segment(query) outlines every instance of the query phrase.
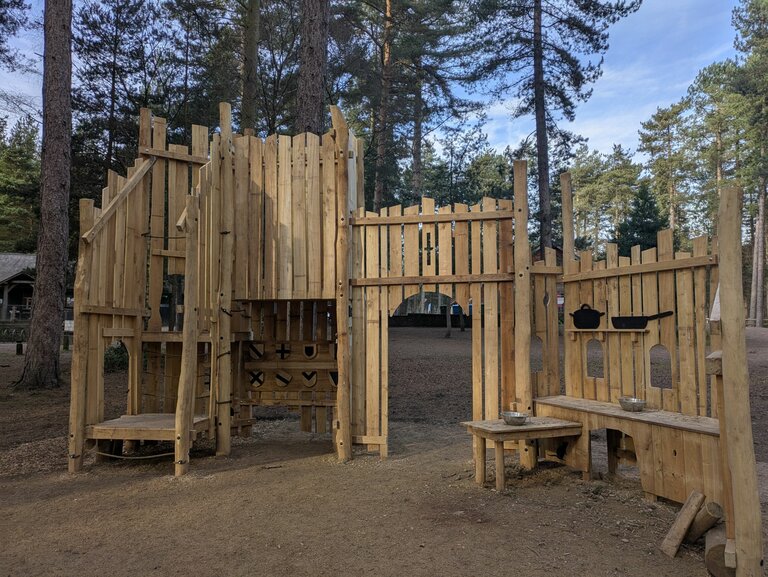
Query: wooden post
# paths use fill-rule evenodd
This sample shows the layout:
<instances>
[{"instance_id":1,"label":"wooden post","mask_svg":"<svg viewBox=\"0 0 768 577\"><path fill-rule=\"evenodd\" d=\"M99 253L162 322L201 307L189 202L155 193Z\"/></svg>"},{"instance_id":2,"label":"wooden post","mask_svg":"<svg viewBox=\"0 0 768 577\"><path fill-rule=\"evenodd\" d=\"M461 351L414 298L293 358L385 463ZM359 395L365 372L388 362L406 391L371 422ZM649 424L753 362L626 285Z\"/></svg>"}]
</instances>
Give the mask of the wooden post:
<instances>
[{"instance_id":1,"label":"wooden post","mask_svg":"<svg viewBox=\"0 0 768 577\"><path fill-rule=\"evenodd\" d=\"M514 299L515 315L514 337L515 341L515 384L518 410L533 415L533 396L530 363L531 323L531 289L530 266L531 254L527 229L528 219L527 186L527 161L514 161L514 188L515 232L514 239L515 301ZM520 441L519 448L521 466L529 469L535 467L537 459L535 444L528 441Z\"/></svg>"},{"instance_id":2,"label":"wooden post","mask_svg":"<svg viewBox=\"0 0 768 577\"><path fill-rule=\"evenodd\" d=\"M184 319L182 353L175 421L175 476L181 476L188 471L191 440L191 430L193 422L194 398L197 381L197 353L198 281L197 259L198 233L198 196L186 196L186 222L184 227L186 233L184 301Z\"/></svg>"},{"instance_id":3,"label":"wooden post","mask_svg":"<svg viewBox=\"0 0 768 577\"><path fill-rule=\"evenodd\" d=\"M218 378L216 451L216 455L229 455L231 448L232 359L231 354L231 339L232 280L234 241L234 192L232 140L231 107L229 103L219 103L220 117L221 143L219 150L220 158L221 215L220 240L219 284L217 298L218 338Z\"/></svg>"},{"instance_id":4,"label":"wooden post","mask_svg":"<svg viewBox=\"0 0 768 577\"><path fill-rule=\"evenodd\" d=\"M79 471L82 466L82 455L84 444L86 405L86 386L88 351L88 315L83 313L89 291L92 244L86 242L80 236L79 245L79 252L74 289L74 318L73 349L71 373L71 393L68 450L68 470L73 473ZM94 201L90 199L81 199L79 205L80 214L79 221L81 232L88 230L93 226L94 216Z\"/></svg>"},{"instance_id":5,"label":"wooden post","mask_svg":"<svg viewBox=\"0 0 768 577\"><path fill-rule=\"evenodd\" d=\"M574 215L573 210L573 201L571 183L571 176L569 172L565 172L560 175L562 198L562 215L563 237L563 263L574 260L575 256Z\"/></svg>"},{"instance_id":6,"label":"wooden post","mask_svg":"<svg viewBox=\"0 0 768 577\"><path fill-rule=\"evenodd\" d=\"M762 575L762 536L760 512L749 398L749 384L746 357L745 332L745 320L742 285L741 194L737 188L729 188L722 193L719 213L720 287L723 381L724 411L718 415L720 419L725 419L727 434L727 452L732 478L739 480L738 487L733 493L737 577L750 577Z\"/></svg>"},{"instance_id":7,"label":"wooden post","mask_svg":"<svg viewBox=\"0 0 768 577\"><path fill-rule=\"evenodd\" d=\"M347 158L349 142L349 132L347 124L339 108L331 105L332 122L334 129L338 157L336 187L337 224L335 244L336 252L336 311L337 333L337 369L338 373L337 394L337 416L334 424L336 445L338 458L344 462L352 457L352 445L350 421L349 343L349 313L348 236L349 232L348 213L348 187L349 179ZM356 354L362 354L361 350Z\"/></svg>"}]
</instances>

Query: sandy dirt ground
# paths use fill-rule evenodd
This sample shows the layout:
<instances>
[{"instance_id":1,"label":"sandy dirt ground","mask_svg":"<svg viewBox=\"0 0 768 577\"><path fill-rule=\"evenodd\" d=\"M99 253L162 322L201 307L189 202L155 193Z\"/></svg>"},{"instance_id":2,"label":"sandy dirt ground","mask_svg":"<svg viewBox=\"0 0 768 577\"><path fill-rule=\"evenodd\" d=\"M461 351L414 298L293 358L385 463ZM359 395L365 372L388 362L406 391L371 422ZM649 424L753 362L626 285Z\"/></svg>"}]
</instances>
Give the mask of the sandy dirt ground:
<instances>
[{"instance_id":1,"label":"sandy dirt ground","mask_svg":"<svg viewBox=\"0 0 768 577\"><path fill-rule=\"evenodd\" d=\"M190 474L176 480L170 457L146 461L114 461L96 464L88 456L83 474L66 474L67 389L22 394L9 387L21 370L21 358L13 355L13 346L0 345L0 576L245 575L288 576L573 576L704 576L703 543L683 547L675 560L665 557L657 548L678 510L673 504L644 502L639 484L632 476L586 482L565 467L545 465L533 473L522 472L509 460L507 489L502 493L473 483L470 438L457 423L471 417L470 332L453 331L451 339L443 339L444 329L392 329L390 339L390 459L359 454L351 463L337 463L329 435L302 434L293 414L273 414L257 423L250 439L234 438L231 457L215 458L209 442L196 445ZM765 535L768 525L768 330L749 329L747 341L752 388L752 409ZM121 414L126 393L125 374L113 374L106 379L107 419ZM604 442L595 438L596 469L605 469L599 446ZM61 361L68 371L70 357L64 353Z\"/></svg>"}]
</instances>

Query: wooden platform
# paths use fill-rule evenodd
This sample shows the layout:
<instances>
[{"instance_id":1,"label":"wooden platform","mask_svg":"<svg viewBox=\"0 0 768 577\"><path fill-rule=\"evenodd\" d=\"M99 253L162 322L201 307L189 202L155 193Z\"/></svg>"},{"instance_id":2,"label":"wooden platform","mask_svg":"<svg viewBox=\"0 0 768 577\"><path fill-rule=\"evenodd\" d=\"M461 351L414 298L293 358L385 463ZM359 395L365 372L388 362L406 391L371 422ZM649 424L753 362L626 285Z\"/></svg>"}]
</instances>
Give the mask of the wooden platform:
<instances>
[{"instance_id":1,"label":"wooden platform","mask_svg":"<svg viewBox=\"0 0 768 577\"><path fill-rule=\"evenodd\" d=\"M502 491L505 485L504 462L504 441L522 441L536 439L571 437L579 437L582 432L582 423L547 417L531 417L526 424L514 426L508 425L501 420L488 420L464 422L461 423L474 438L475 479L478 484L484 485L486 476L486 440L494 441L496 466L496 487L498 491Z\"/></svg>"},{"instance_id":2,"label":"wooden platform","mask_svg":"<svg viewBox=\"0 0 768 577\"><path fill-rule=\"evenodd\" d=\"M175 414L162 414L150 413L137 415L124 415L118 418L86 427L86 439L127 440L142 440L173 441L175 437ZM193 427L190 431L191 439L195 438L197 434L209 428L209 417L200 415L195 415L193 421Z\"/></svg>"}]
</instances>

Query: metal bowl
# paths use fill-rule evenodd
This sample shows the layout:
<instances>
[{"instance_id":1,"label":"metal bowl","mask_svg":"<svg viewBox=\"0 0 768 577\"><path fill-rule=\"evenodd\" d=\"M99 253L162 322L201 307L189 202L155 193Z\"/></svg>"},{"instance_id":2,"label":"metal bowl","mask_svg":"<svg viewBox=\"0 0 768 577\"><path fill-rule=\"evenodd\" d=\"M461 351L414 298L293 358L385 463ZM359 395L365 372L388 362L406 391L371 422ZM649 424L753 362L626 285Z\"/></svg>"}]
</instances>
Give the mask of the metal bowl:
<instances>
[{"instance_id":1,"label":"metal bowl","mask_svg":"<svg viewBox=\"0 0 768 577\"><path fill-rule=\"evenodd\" d=\"M633 412L639 412L643 410L645 406L646 400L633 397L619 397L619 403L622 409L626 411Z\"/></svg>"},{"instance_id":2,"label":"metal bowl","mask_svg":"<svg viewBox=\"0 0 768 577\"><path fill-rule=\"evenodd\" d=\"M513 425L515 426L524 425L528 419L528 413L523 413L511 411L506 411L501 413L502 418L507 425Z\"/></svg>"}]
</instances>

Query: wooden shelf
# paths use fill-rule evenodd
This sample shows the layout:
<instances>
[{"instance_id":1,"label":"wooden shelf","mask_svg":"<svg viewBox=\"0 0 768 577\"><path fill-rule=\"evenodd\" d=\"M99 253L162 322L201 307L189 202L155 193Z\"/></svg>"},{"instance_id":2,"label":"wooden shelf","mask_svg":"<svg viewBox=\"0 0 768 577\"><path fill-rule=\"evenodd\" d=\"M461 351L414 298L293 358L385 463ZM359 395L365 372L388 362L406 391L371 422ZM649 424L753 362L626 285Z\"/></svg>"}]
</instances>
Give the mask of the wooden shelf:
<instances>
[{"instance_id":1,"label":"wooden shelf","mask_svg":"<svg viewBox=\"0 0 768 577\"><path fill-rule=\"evenodd\" d=\"M641 329L624 329L606 328L602 329L598 328L596 329L566 329L566 332L582 333L595 332L622 333L642 333L649 332L649 328Z\"/></svg>"}]
</instances>

